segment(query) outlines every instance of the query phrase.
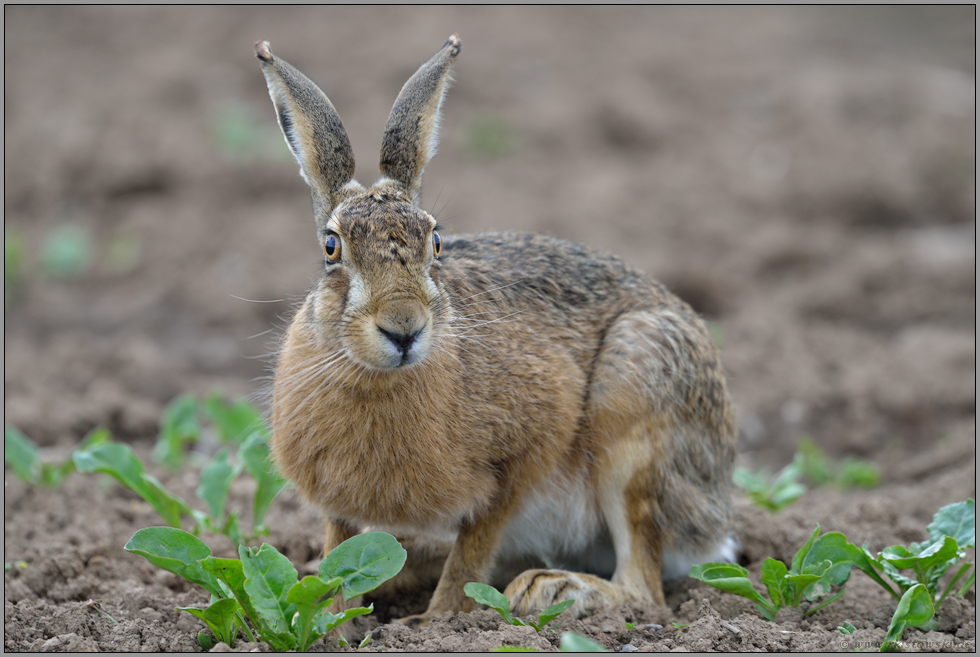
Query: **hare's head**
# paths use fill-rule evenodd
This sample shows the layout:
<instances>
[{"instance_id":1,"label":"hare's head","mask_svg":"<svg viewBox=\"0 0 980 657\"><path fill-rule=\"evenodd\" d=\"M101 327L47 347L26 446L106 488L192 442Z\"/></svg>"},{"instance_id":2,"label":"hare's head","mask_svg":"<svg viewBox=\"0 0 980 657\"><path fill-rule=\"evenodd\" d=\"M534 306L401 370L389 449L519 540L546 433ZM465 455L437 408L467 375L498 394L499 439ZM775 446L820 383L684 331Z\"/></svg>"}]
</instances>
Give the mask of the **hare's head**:
<instances>
[{"instance_id":1,"label":"hare's head","mask_svg":"<svg viewBox=\"0 0 980 657\"><path fill-rule=\"evenodd\" d=\"M434 335L449 309L438 276L441 241L434 218L420 207L422 170L435 152L441 102L450 78L450 67L461 46L455 35L407 81L395 102L385 130L380 159L381 179L368 189L353 180L354 160L348 136L338 115L326 95L302 73L272 54L268 42L257 42L256 49L287 144L298 161L301 174L311 188L318 237L323 250L325 271L316 301L315 319L327 339L341 339L346 355L371 370L389 371L421 362L432 348Z\"/></svg>"}]
</instances>

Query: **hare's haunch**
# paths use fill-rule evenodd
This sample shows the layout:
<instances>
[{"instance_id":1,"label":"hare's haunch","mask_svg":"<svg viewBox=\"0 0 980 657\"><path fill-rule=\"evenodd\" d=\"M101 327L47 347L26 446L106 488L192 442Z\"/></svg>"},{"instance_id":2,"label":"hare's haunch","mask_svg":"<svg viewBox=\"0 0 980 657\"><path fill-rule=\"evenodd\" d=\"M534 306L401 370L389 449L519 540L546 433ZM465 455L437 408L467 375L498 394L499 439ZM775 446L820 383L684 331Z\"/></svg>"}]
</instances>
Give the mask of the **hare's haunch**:
<instances>
[{"instance_id":1,"label":"hare's haunch","mask_svg":"<svg viewBox=\"0 0 980 657\"><path fill-rule=\"evenodd\" d=\"M283 133L312 192L317 233L324 255L324 274L296 314L283 339L276 368L272 407L273 453L281 472L327 517L326 549L367 528L388 530L406 542L414 575L444 563L435 593L420 623L440 612L474 608L462 589L468 581L486 582L518 564L537 563L554 568L522 571L505 589L514 613L526 614L565 599L577 599L571 611L579 616L628 598L664 604L661 579L685 575L691 563L733 558L730 498L736 427L717 350L698 315L660 284L616 259L555 238L506 233L440 237L434 218L420 207L422 172L436 148L440 107L461 42L455 35L404 86L391 111L381 148L381 179L368 189L353 180L354 158L343 124L322 90L260 42L256 48Z\"/></svg>"}]
</instances>

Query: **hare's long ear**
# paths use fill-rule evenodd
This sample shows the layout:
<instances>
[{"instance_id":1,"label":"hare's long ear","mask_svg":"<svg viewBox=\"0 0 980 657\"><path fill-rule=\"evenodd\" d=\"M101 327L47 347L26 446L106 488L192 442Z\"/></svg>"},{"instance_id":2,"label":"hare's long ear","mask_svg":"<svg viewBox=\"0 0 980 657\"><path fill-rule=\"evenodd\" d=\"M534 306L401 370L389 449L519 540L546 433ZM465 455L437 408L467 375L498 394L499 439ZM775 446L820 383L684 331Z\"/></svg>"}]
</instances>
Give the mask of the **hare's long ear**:
<instances>
[{"instance_id":1,"label":"hare's long ear","mask_svg":"<svg viewBox=\"0 0 980 657\"><path fill-rule=\"evenodd\" d=\"M355 164L349 138L339 116L327 96L308 78L284 60L274 56L267 41L255 43L256 54L259 59L278 118L279 123L288 145L299 163L301 175L311 188L318 223L324 221L343 198L342 189L352 178Z\"/></svg>"},{"instance_id":2,"label":"hare's long ear","mask_svg":"<svg viewBox=\"0 0 980 657\"><path fill-rule=\"evenodd\" d=\"M385 130L381 151L380 168L381 174L402 184L409 193L415 205L419 206L421 199L421 179L424 168L434 154L437 146L440 112L443 96L450 80L450 70L452 62L459 53L461 41L453 34L440 51L421 67L404 85L391 111Z\"/></svg>"}]
</instances>

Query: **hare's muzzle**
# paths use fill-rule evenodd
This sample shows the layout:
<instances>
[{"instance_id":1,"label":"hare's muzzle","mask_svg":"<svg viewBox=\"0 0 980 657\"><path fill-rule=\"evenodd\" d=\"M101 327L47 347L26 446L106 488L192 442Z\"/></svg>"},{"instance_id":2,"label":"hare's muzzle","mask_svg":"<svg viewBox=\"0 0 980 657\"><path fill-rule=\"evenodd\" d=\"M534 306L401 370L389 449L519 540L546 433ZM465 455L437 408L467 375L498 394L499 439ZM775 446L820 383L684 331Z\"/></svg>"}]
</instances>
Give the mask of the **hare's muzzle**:
<instances>
[{"instance_id":1,"label":"hare's muzzle","mask_svg":"<svg viewBox=\"0 0 980 657\"><path fill-rule=\"evenodd\" d=\"M378 364L385 368L395 368L416 363L422 360L428 352L430 343L429 316L419 302L411 300L386 304L384 310L374 316L378 339L374 342L378 348Z\"/></svg>"}]
</instances>

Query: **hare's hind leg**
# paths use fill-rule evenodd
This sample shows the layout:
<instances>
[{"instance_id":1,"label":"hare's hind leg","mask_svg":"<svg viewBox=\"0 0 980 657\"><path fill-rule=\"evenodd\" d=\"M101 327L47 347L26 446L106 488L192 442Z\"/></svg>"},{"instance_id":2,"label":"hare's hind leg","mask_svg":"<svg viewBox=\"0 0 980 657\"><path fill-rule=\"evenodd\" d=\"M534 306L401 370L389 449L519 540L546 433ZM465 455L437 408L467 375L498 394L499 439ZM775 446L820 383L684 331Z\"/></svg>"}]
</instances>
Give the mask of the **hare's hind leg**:
<instances>
[{"instance_id":1,"label":"hare's hind leg","mask_svg":"<svg viewBox=\"0 0 980 657\"><path fill-rule=\"evenodd\" d=\"M586 413L596 461L594 475L595 495L616 552L616 569L611 582L589 575L559 571L528 571L512 583L507 592L516 613L526 613L566 599L581 600L572 609L577 616L584 616L601 606L631 599L664 604L662 581L665 565L674 569L693 555L723 553L729 545L730 495L735 435L734 423L717 351L702 324L688 308L680 306L652 311L635 311L620 316L607 331L590 383Z\"/></svg>"}]
</instances>

